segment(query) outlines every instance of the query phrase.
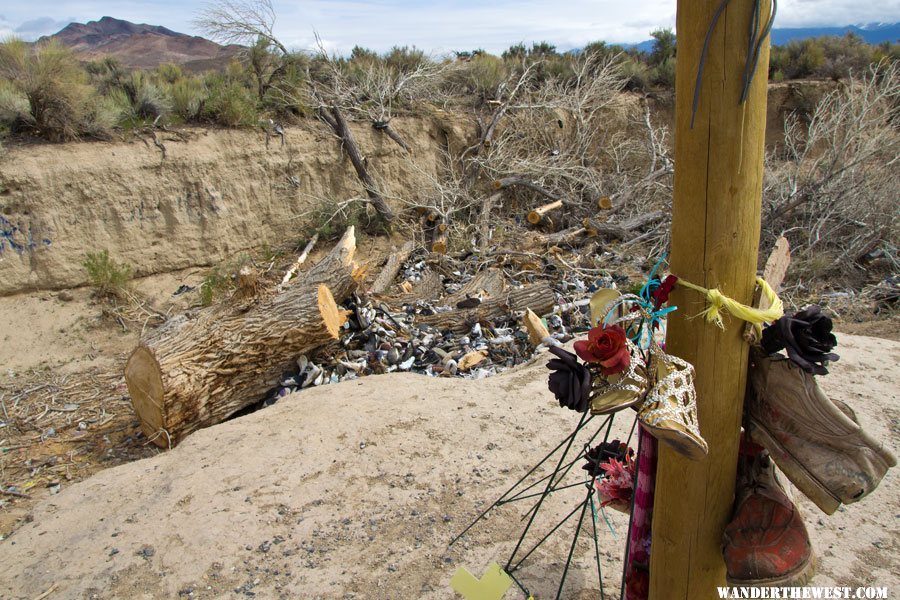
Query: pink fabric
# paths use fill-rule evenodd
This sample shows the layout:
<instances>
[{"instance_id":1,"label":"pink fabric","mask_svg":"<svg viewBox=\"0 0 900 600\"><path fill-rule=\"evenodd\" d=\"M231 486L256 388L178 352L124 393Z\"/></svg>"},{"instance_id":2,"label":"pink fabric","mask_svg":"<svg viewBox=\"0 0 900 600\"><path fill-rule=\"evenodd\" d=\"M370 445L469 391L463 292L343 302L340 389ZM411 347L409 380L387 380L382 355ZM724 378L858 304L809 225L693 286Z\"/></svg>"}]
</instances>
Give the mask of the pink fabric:
<instances>
[{"instance_id":1,"label":"pink fabric","mask_svg":"<svg viewBox=\"0 0 900 600\"><path fill-rule=\"evenodd\" d=\"M639 452L633 514L629 531L630 547L625 571L626 581L625 600L647 600L649 592L649 572L651 525L654 500L655 480L657 465L657 440L639 425Z\"/></svg>"}]
</instances>

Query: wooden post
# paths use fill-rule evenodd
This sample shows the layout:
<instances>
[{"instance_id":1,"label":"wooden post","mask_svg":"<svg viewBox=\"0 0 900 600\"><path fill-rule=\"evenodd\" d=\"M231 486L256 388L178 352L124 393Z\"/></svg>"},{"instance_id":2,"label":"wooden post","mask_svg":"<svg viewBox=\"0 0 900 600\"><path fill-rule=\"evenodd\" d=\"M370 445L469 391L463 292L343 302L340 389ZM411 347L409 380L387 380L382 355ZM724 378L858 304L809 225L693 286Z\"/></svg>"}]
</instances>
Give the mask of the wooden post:
<instances>
[{"instance_id":1,"label":"wooden post","mask_svg":"<svg viewBox=\"0 0 900 600\"><path fill-rule=\"evenodd\" d=\"M714 30L703 70L699 108L691 129L692 99L702 48L712 17L721 0L677 0L678 55L676 84L675 178L670 269L676 276L707 288L716 288L746 305L752 302L759 242L769 44L765 41L747 102L739 106L752 12L751 1L731 1ZM669 302L679 308L669 319L667 351L695 365L700 427L709 447L708 457L697 462L688 460L661 443L653 520L650 599L661 600L718 598L716 586L725 586L725 567L721 552L721 536L732 510L738 446L749 348L742 338L743 323L727 317L725 331L695 316L705 307L704 299L696 292L680 287L672 294ZM764 4L763 24L768 20L768 2Z\"/></svg>"}]
</instances>

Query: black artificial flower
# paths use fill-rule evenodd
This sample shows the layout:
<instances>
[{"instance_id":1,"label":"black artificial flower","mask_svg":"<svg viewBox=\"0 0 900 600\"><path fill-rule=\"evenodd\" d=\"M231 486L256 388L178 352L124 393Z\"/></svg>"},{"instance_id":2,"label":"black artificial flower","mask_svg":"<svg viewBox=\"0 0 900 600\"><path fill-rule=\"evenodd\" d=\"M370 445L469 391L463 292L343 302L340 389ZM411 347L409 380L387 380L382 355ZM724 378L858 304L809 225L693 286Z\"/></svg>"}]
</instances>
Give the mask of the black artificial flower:
<instances>
[{"instance_id":1,"label":"black artificial flower","mask_svg":"<svg viewBox=\"0 0 900 600\"><path fill-rule=\"evenodd\" d=\"M549 348L550 352L559 358L551 359L546 366L552 371L549 377L549 388L559 402L559 405L581 413L587 412L589 405L589 396L591 389L591 377L589 369L584 365L579 363L576 355L555 346Z\"/></svg>"},{"instance_id":2,"label":"black artificial flower","mask_svg":"<svg viewBox=\"0 0 900 600\"><path fill-rule=\"evenodd\" d=\"M829 361L837 361L839 356L831 352L837 342L832 330L832 320L822 312L819 306L813 305L790 316L785 315L763 331L761 345L764 351L770 354L786 349L789 358L801 368L810 373L823 376L828 373L825 363Z\"/></svg>"},{"instance_id":3,"label":"black artificial flower","mask_svg":"<svg viewBox=\"0 0 900 600\"><path fill-rule=\"evenodd\" d=\"M586 461L582 468L587 471L590 476L597 478L602 477L604 473L600 466L606 463L613 457L624 464L627 456L632 456L635 452L617 438L611 441L602 443L589 450L585 456Z\"/></svg>"}]
</instances>

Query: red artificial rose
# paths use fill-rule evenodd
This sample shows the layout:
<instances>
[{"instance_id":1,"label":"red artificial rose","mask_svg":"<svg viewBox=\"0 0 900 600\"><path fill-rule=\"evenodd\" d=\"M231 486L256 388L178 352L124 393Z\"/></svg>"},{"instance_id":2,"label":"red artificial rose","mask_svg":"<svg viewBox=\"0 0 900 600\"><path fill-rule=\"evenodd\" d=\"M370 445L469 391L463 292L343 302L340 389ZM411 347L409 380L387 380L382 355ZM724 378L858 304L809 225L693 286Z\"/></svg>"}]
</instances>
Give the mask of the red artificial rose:
<instances>
[{"instance_id":1,"label":"red artificial rose","mask_svg":"<svg viewBox=\"0 0 900 600\"><path fill-rule=\"evenodd\" d=\"M607 376L625 371L630 366L631 356L626 342L627 338L625 331L620 325L594 327L589 331L587 341L579 341L574 343L574 348L579 357L586 362L598 363L602 374Z\"/></svg>"}]
</instances>

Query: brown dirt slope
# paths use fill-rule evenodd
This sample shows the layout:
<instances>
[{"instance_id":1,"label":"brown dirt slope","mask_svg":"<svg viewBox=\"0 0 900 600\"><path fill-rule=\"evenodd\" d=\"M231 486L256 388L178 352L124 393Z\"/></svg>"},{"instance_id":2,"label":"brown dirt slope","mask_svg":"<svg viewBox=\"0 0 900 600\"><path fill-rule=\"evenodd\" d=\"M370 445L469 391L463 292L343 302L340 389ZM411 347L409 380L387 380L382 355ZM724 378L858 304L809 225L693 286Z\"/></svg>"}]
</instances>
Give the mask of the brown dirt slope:
<instances>
[{"instance_id":1,"label":"brown dirt slope","mask_svg":"<svg viewBox=\"0 0 900 600\"><path fill-rule=\"evenodd\" d=\"M451 551L446 548L451 537L570 430L576 416L556 406L545 387L546 371L540 361L484 381L447 381L406 374L378 376L303 392L255 414L196 433L171 452L103 472L44 501L34 510L33 520L0 543L0 597L31 598L53 588L55 598L164 598L192 592L195 598L233 597L235 592L267 598L449 598L448 579L460 564L479 574L489 562L506 558L522 525L522 505L505 507ZM891 471L874 494L828 518L802 497L799 501L821 562L816 585L898 585L900 528L893 518L900 510L897 474ZM827 392L849 401L874 437L888 442L898 434L900 343L845 335L841 339L842 359L821 382ZM571 527L534 555L522 573L536 597L552 596L571 535ZM617 539L603 525L600 537L605 591L617 589L625 517L610 515ZM564 597L594 597L598 588L587 538L578 548ZM575 489L556 494L537 522L545 532L581 494ZM628 423L622 417L613 435L624 435Z\"/></svg>"},{"instance_id":2,"label":"brown dirt slope","mask_svg":"<svg viewBox=\"0 0 900 600\"><path fill-rule=\"evenodd\" d=\"M285 147L274 141L267 150L262 130L186 130L187 142L167 134L159 134L168 151L165 160L151 141L75 143L64 146L42 144L13 147L0 160L0 295L38 289L70 288L88 283L83 263L85 253L106 249L115 260L128 262L140 276L218 263L249 248L280 247L300 240L302 222L318 207L366 195L338 141L320 124L313 122L287 130ZM399 209L422 173L437 173L443 143L460 143L461 127L442 117L427 118L396 118L391 124L410 144L415 161L394 142L364 123L353 125L353 132L368 161L372 172Z\"/></svg>"}]
</instances>

